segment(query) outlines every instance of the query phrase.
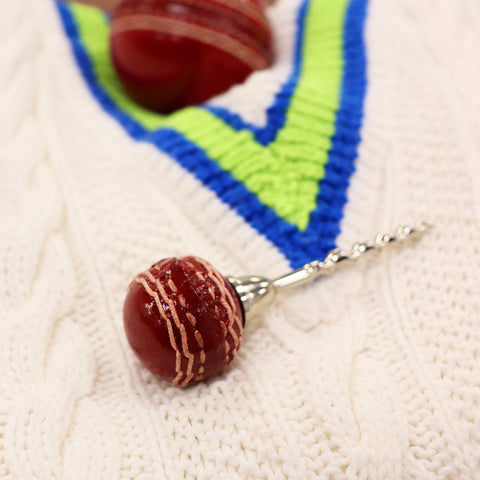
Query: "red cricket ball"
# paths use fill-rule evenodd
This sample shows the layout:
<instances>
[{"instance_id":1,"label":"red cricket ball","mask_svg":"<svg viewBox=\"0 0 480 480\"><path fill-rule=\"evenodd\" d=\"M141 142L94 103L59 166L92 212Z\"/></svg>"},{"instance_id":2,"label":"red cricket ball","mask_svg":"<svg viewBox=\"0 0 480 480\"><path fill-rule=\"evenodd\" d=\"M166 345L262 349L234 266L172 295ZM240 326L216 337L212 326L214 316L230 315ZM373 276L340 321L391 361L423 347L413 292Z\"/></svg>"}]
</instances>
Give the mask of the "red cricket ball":
<instances>
[{"instance_id":1,"label":"red cricket ball","mask_svg":"<svg viewBox=\"0 0 480 480\"><path fill-rule=\"evenodd\" d=\"M238 298L232 286L217 270L204 260L193 256L178 258L170 258L159 261L146 271L137 275L131 283L124 304L124 325L127 338L131 346L143 364L153 373L174 385L184 386L213 377L226 368L234 359L240 347L243 327L243 312Z\"/></svg>"},{"instance_id":2,"label":"red cricket ball","mask_svg":"<svg viewBox=\"0 0 480 480\"><path fill-rule=\"evenodd\" d=\"M213 96L223 92L233 85L244 81L253 71L267 68L273 60L273 51L271 30L260 0L121 0L113 12L110 35L110 47L113 64L128 94L141 105L161 113L168 113L183 107L201 103Z\"/></svg>"}]
</instances>

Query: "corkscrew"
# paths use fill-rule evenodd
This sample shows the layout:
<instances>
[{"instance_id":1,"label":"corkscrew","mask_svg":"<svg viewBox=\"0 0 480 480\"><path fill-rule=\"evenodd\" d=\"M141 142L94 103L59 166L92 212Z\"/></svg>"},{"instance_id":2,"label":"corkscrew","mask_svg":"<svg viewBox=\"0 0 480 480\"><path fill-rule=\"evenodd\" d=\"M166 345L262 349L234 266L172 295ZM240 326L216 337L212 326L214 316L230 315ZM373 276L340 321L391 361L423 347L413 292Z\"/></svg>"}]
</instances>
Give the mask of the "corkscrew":
<instances>
[{"instance_id":1,"label":"corkscrew","mask_svg":"<svg viewBox=\"0 0 480 480\"><path fill-rule=\"evenodd\" d=\"M374 241L355 243L349 251L336 248L328 253L323 261L316 260L272 280L262 276L223 277L208 261L192 256L163 259L135 277L131 283L124 304L124 325L128 341L143 364L152 372L174 385L185 386L213 377L225 369L234 359L240 347L245 319L259 314L273 302L277 294L309 283L322 276L329 275L342 266L363 257L367 254L418 236L431 227L425 221L410 225L400 226L392 233L378 234Z\"/></svg>"},{"instance_id":2,"label":"corkscrew","mask_svg":"<svg viewBox=\"0 0 480 480\"><path fill-rule=\"evenodd\" d=\"M272 303L277 294L312 282L321 276L330 275L341 266L356 260L368 253L381 250L390 245L402 242L408 238L418 236L431 226L425 222L417 222L416 224L399 226L393 233L383 233L376 236L374 241L357 242L347 251L337 248L330 251L323 261L316 260L286 274L271 280L265 277L257 276L227 277L229 282L233 285L242 303L245 313L251 316L259 314Z\"/></svg>"}]
</instances>

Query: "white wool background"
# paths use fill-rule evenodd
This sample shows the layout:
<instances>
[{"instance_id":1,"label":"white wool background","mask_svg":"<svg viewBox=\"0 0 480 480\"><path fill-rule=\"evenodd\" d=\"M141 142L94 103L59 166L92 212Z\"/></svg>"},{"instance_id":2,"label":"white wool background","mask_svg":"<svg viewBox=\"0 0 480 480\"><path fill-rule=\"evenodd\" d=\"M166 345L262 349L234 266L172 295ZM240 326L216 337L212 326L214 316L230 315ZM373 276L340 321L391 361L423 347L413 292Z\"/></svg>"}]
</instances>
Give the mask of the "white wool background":
<instances>
[{"instance_id":1,"label":"white wool background","mask_svg":"<svg viewBox=\"0 0 480 480\"><path fill-rule=\"evenodd\" d=\"M134 142L96 103L80 75L52 1L15 0L3 3L0 19L0 478L9 480L132 479L480 479L480 183L480 4L475 0L370 0L366 32L369 83L357 170L353 176L339 243L342 248L402 223L424 218L436 227L413 246L391 250L281 299L263 316L248 322L238 359L220 377L184 390L164 385L139 364L124 338L121 311L126 288L133 275L163 256L193 253L208 258L222 273L275 275L288 269L287 261L279 252L175 162L151 146ZM240 91L217 101L235 106ZM252 104L263 91L247 85Z\"/></svg>"}]
</instances>

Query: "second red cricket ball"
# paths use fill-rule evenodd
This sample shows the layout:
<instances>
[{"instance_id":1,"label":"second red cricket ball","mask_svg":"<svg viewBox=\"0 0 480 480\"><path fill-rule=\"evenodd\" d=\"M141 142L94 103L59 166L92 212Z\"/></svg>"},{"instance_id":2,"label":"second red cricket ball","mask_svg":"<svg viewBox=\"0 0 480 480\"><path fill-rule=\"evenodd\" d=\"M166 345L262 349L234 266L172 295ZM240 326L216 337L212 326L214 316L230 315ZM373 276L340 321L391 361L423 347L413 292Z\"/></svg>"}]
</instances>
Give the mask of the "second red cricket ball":
<instances>
[{"instance_id":1,"label":"second red cricket ball","mask_svg":"<svg viewBox=\"0 0 480 480\"><path fill-rule=\"evenodd\" d=\"M110 47L113 64L128 94L142 106L161 113L169 113L180 108L201 103L213 96L224 92L233 85L243 82L253 71L267 68L273 62L273 46L271 30L261 0L122 0L113 11L111 24Z\"/></svg>"}]
</instances>

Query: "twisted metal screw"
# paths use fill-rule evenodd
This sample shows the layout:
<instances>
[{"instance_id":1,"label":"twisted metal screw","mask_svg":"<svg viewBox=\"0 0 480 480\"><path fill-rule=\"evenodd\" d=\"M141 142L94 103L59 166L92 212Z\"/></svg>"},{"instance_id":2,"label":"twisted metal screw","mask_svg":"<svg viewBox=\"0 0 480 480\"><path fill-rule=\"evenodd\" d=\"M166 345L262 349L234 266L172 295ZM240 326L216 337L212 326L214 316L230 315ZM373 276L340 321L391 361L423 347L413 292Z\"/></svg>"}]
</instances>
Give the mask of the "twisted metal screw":
<instances>
[{"instance_id":1,"label":"twisted metal screw","mask_svg":"<svg viewBox=\"0 0 480 480\"><path fill-rule=\"evenodd\" d=\"M337 248L330 251L323 262L315 261L308 264L302 268L312 265L316 269L322 271L322 274L329 274L334 272L339 266L347 261L355 261L366 253L373 251L381 250L387 246L394 243L399 243L416 236L424 232L432 226L425 222L417 222L416 224L399 226L394 233L386 233L378 234L373 242L369 241L355 243L349 251L342 250Z\"/></svg>"},{"instance_id":2,"label":"twisted metal screw","mask_svg":"<svg viewBox=\"0 0 480 480\"><path fill-rule=\"evenodd\" d=\"M249 315L256 315L262 311L271 303L278 292L310 283L318 277L331 274L340 266L356 260L369 252L381 250L388 245L399 243L411 238L418 236L431 227L427 222L417 222L417 223L398 227L394 233L388 233L378 234L374 241L370 241L355 243L349 251L342 250L337 248L330 251L323 261L315 260L298 269L292 271L273 280L260 276L228 277L229 281L235 289L241 301L245 313Z\"/></svg>"},{"instance_id":3,"label":"twisted metal screw","mask_svg":"<svg viewBox=\"0 0 480 480\"><path fill-rule=\"evenodd\" d=\"M330 251L323 261L316 260L309 263L300 268L278 278L272 281L274 287L278 290L282 290L290 287L294 287L310 282L319 276L328 275L336 271L339 266L354 261L370 252L381 250L387 246L393 244L397 244L413 237L417 237L432 226L426 222L422 221L414 224L400 226L392 233L382 233L377 235L374 241L356 242L349 251L336 248Z\"/></svg>"}]
</instances>

